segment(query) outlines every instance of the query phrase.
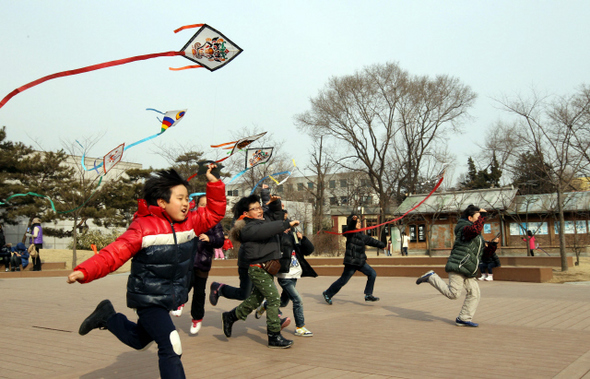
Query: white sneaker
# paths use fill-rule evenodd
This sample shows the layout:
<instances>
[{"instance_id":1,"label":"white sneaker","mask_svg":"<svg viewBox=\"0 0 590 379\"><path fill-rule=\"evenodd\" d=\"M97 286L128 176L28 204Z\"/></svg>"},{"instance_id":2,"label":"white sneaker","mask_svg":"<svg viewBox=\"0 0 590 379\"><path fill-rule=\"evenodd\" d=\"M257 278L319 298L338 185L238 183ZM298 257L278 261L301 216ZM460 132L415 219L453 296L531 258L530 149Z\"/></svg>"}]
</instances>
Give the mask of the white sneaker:
<instances>
[{"instance_id":1,"label":"white sneaker","mask_svg":"<svg viewBox=\"0 0 590 379\"><path fill-rule=\"evenodd\" d=\"M192 320L192 323L190 329L190 334L196 334L200 331L202 324L202 320Z\"/></svg>"},{"instance_id":2,"label":"white sneaker","mask_svg":"<svg viewBox=\"0 0 590 379\"><path fill-rule=\"evenodd\" d=\"M312 337L313 335L313 333L306 328L304 327L297 327L295 332L293 333L297 336L306 337Z\"/></svg>"},{"instance_id":3,"label":"white sneaker","mask_svg":"<svg viewBox=\"0 0 590 379\"><path fill-rule=\"evenodd\" d=\"M493 281L493 276L494 275L490 274L483 280L488 281Z\"/></svg>"},{"instance_id":4,"label":"white sneaker","mask_svg":"<svg viewBox=\"0 0 590 379\"><path fill-rule=\"evenodd\" d=\"M481 277L480 277L477 279L481 281L485 280L488 274L484 273L482 273Z\"/></svg>"},{"instance_id":5,"label":"white sneaker","mask_svg":"<svg viewBox=\"0 0 590 379\"><path fill-rule=\"evenodd\" d=\"M266 301L267 300L263 301L257 309L256 308L255 317L256 319L260 319L266 310Z\"/></svg>"},{"instance_id":6,"label":"white sneaker","mask_svg":"<svg viewBox=\"0 0 590 379\"><path fill-rule=\"evenodd\" d=\"M184 307L184 303L183 305L179 306L177 310L173 311L170 312L172 316L180 317L182 313Z\"/></svg>"}]
</instances>

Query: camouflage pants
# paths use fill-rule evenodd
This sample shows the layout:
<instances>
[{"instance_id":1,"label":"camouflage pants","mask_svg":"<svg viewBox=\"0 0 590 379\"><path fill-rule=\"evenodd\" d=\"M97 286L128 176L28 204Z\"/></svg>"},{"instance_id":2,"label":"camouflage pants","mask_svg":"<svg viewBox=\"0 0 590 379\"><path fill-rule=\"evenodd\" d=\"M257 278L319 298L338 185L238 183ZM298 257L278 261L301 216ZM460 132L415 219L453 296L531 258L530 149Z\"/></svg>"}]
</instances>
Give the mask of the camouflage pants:
<instances>
[{"instance_id":1,"label":"camouflage pants","mask_svg":"<svg viewBox=\"0 0 590 379\"><path fill-rule=\"evenodd\" d=\"M280 332L281 328L278 313L280 302L279 294L274 282L274 277L260 267L254 266L249 266L248 273L253 285L253 289L251 295L236 308L236 314L239 319L246 320L247 316L259 306L266 297L267 303L266 311L267 329L271 332Z\"/></svg>"}]
</instances>

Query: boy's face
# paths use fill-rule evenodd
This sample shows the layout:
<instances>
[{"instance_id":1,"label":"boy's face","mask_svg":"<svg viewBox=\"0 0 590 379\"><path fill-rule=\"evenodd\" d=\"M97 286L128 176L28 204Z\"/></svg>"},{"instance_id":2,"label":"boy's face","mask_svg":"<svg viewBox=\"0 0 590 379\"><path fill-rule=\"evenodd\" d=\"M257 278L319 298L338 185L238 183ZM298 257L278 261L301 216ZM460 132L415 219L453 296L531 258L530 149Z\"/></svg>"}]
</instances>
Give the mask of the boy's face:
<instances>
[{"instance_id":1,"label":"boy's face","mask_svg":"<svg viewBox=\"0 0 590 379\"><path fill-rule=\"evenodd\" d=\"M188 192L187 188L183 185L178 185L171 188L171 195L170 200L171 201L167 202L163 199L158 199L157 202L160 207L170 216L172 220L177 222L184 221L187 216L189 208L189 203Z\"/></svg>"},{"instance_id":2,"label":"boy's face","mask_svg":"<svg viewBox=\"0 0 590 379\"><path fill-rule=\"evenodd\" d=\"M253 203L249 204L248 212L244 212L244 215L250 218L257 219L264 219L263 210L260 204L258 203Z\"/></svg>"}]
</instances>

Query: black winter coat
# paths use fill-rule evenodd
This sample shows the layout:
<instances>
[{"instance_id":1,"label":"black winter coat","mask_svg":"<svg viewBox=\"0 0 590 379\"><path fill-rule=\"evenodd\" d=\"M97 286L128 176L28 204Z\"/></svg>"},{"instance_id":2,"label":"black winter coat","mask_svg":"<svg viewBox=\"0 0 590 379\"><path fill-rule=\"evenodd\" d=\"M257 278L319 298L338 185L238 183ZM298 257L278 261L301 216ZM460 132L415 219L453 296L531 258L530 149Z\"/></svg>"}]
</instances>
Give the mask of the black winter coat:
<instances>
[{"instance_id":1,"label":"black winter coat","mask_svg":"<svg viewBox=\"0 0 590 379\"><path fill-rule=\"evenodd\" d=\"M361 232L356 232L354 233L348 233L343 235L347 238L346 243L346 249L343 263L346 265L361 267L365 264L367 257L365 251L365 245L376 247L382 249L386 247L386 244ZM356 220L352 220L352 216L347 217L347 231L356 229Z\"/></svg>"}]
</instances>

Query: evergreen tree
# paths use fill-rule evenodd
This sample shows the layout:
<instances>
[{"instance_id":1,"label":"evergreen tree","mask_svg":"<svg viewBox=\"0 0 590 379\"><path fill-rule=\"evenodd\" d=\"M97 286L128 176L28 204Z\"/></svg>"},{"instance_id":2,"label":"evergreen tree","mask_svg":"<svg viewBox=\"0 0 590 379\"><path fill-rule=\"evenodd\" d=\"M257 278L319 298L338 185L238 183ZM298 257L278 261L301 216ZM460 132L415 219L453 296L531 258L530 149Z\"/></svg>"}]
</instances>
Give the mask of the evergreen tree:
<instances>
[{"instance_id":1,"label":"evergreen tree","mask_svg":"<svg viewBox=\"0 0 590 379\"><path fill-rule=\"evenodd\" d=\"M530 194L553 193L557 190L554 184L555 181L549 176L551 171L550 166L539 156L529 151L520 154L516 165L520 170L516 172L513 181L513 185L519 189L519 193L523 195Z\"/></svg>"}]
</instances>

